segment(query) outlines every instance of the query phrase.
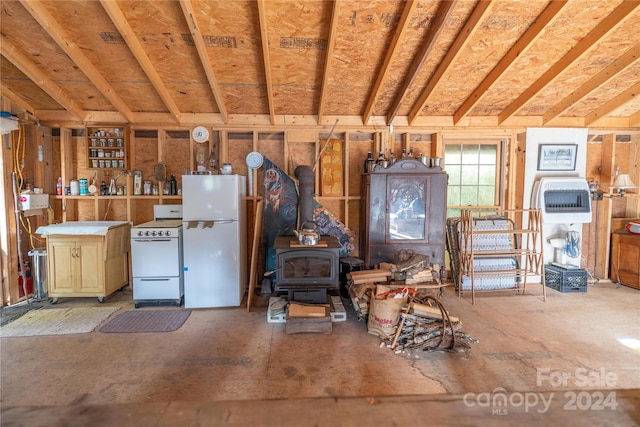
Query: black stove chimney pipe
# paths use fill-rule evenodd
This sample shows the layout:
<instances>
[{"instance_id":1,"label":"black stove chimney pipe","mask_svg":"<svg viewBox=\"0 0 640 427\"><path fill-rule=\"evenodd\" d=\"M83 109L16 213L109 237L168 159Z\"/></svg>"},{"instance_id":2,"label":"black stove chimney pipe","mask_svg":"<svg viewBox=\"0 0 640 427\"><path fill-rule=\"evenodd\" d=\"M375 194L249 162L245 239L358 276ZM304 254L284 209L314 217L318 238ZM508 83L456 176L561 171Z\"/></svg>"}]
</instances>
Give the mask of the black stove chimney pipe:
<instances>
[{"instance_id":1,"label":"black stove chimney pipe","mask_svg":"<svg viewBox=\"0 0 640 427\"><path fill-rule=\"evenodd\" d=\"M314 170L309 166L297 166L294 173L299 182L299 200L298 204L299 214L299 228L302 228L305 222L313 222L313 204L314 182Z\"/></svg>"}]
</instances>

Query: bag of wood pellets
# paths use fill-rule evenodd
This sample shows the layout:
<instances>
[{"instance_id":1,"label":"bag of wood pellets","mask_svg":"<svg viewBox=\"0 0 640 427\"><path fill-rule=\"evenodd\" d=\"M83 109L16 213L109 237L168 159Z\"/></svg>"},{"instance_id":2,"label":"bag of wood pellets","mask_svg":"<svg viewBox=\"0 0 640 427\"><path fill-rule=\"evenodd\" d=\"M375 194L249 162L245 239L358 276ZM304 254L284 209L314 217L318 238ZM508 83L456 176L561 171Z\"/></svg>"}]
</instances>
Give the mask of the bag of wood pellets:
<instances>
[{"instance_id":1,"label":"bag of wood pellets","mask_svg":"<svg viewBox=\"0 0 640 427\"><path fill-rule=\"evenodd\" d=\"M369 310L367 326L370 334L376 335L383 339L392 337L399 320L402 308L407 302L409 296L401 291L389 291L385 286L378 286L375 298L372 299Z\"/></svg>"}]
</instances>

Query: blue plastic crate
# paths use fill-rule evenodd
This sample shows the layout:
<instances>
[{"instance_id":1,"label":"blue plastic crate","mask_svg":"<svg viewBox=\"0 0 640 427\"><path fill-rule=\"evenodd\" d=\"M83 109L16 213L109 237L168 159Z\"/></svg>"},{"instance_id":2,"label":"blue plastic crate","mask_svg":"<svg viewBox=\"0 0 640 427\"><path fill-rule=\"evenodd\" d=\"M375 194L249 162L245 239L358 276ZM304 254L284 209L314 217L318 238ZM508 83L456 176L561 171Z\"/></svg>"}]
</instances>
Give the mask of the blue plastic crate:
<instances>
[{"instance_id":1,"label":"blue plastic crate","mask_svg":"<svg viewBox=\"0 0 640 427\"><path fill-rule=\"evenodd\" d=\"M545 283L547 287L551 288L563 293L583 293L587 292L588 276L586 269L566 269L551 265L545 265Z\"/></svg>"}]
</instances>

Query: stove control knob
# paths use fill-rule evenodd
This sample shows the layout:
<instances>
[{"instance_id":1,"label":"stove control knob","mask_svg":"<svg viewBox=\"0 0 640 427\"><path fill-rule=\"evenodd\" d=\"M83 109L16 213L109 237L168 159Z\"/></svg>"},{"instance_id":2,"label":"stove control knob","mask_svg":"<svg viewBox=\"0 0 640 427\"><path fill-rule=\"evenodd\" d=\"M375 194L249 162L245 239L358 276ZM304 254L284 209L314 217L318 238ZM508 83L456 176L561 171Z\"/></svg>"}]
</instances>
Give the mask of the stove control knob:
<instances>
[{"instance_id":1,"label":"stove control knob","mask_svg":"<svg viewBox=\"0 0 640 427\"><path fill-rule=\"evenodd\" d=\"M148 237L149 235L149 231L145 231L144 234L144 235Z\"/></svg>"},{"instance_id":2,"label":"stove control knob","mask_svg":"<svg viewBox=\"0 0 640 427\"><path fill-rule=\"evenodd\" d=\"M138 236L143 236L144 232L143 234L143 231L138 231Z\"/></svg>"},{"instance_id":3,"label":"stove control knob","mask_svg":"<svg viewBox=\"0 0 640 427\"><path fill-rule=\"evenodd\" d=\"M165 236L169 237L171 235L171 231L167 230L165 233Z\"/></svg>"},{"instance_id":4,"label":"stove control knob","mask_svg":"<svg viewBox=\"0 0 640 427\"><path fill-rule=\"evenodd\" d=\"M158 231L158 236L163 236L164 232L163 234L163 231Z\"/></svg>"},{"instance_id":5,"label":"stove control knob","mask_svg":"<svg viewBox=\"0 0 640 427\"><path fill-rule=\"evenodd\" d=\"M156 231L152 231L152 236L156 236L157 235Z\"/></svg>"}]
</instances>

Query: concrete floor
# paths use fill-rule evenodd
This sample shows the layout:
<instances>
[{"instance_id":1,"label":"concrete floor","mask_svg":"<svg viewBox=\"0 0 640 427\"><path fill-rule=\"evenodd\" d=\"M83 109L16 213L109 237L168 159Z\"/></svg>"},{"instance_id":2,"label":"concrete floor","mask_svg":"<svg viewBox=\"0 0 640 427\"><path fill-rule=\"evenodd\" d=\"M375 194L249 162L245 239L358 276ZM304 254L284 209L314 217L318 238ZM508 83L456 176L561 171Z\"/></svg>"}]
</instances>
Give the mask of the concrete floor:
<instances>
[{"instance_id":1,"label":"concrete floor","mask_svg":"<svg viewBox=\"0 0 640 427\"><path fill-rule=\"evenodd\" d=\"M418 407L439 407L442 424L551 425L562 419L565 425L582 425L588 418L590 425L640 425L640 347L630 348L619 340L625 338L640 340L640 291L606 282L590 285L587 293L564 294L548 289L545 303L539 285L530 285L525 296L506 291L477 294L474 306L468 294L459 298L448 287L442 300L449 313L461 319L464 331L480 341L467 351L396 354L367 332L366 323L357 320L352 307L346 301L347 321L334 323L332 334L285 334L285 325L266 323L267 298L258 298L248 314L246 307L194 310L182 328L170 333L107 334L96 331L87 334L10 338L1 338L1 391L2 425L63 425L72 418L76 425L158 425L220 425L215 420L234 425L316 425L421 425L406 419ZM116 314L133 308L129 289L109 297L105 304L122 307ZM537 398L554 397L546 412L540 399L535 411L518 404L518 397ZM506 408L483 404L482 398L502 392L512 399ZM98 305L96 299L62 298L57 307ZM571 395L590 400L589 410L571 410ZM617 403L616 410L605 404L604 410L595 410L600 394ZM116 418L114 411L125 411Z\"/></svg>"}]
</instances>

